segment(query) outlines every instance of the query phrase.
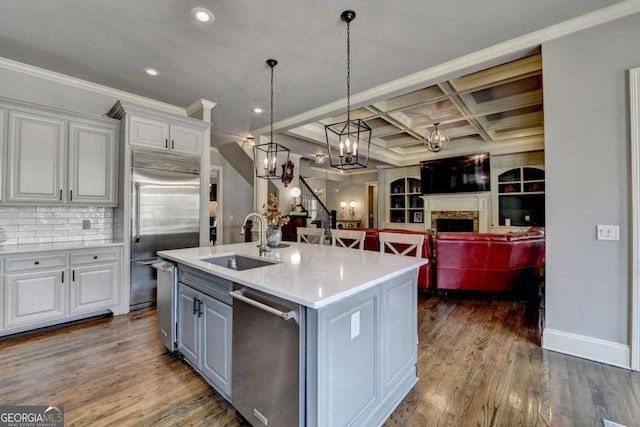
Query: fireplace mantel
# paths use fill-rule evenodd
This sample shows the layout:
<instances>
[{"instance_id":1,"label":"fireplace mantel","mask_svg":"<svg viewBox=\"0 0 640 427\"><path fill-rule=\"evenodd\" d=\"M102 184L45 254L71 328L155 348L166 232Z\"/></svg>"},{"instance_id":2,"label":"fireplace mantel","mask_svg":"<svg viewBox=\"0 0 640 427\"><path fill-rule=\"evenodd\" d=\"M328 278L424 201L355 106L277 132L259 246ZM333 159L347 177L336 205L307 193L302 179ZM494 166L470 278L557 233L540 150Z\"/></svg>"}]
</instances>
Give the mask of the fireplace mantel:
<instances>
[{"instance_id":1,"label":"fireplace mantel","mask_svg":"<svg viewBox=\"0 0 640 427\"><path fill-rule=\"evenodd\" d=\"M485 193L462 194L440 195L426 195L421 197L424 199L424 217L427 224L431 223L432 211L469 211L478 213L478 231L482 233L488 232L490 228L490 192Z\"/></svg>"}]
</instances>

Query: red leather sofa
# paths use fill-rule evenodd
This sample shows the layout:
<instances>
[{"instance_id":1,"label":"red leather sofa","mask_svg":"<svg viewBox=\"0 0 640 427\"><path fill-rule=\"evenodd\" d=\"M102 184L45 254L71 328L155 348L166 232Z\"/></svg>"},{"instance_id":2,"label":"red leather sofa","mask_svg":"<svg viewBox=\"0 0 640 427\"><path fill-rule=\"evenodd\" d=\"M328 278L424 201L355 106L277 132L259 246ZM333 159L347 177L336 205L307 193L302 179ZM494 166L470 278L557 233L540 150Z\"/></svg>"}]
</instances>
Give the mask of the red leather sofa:
<instances>
[{"instance_id":1,"label":"red leather sofa","mask_svg":"<svg viewBox=\"0 0 640 427\"><path fill-rule=\"evenodd\" d=\"M364 250L380 251L380 245L378 236L380 232L396 233L415 234L423 234L425 237L423 241L422 253L422 257L430 260L429 264L421 266L419 270L418 281L418 286L425 289L430 289L434 288L434 282L433 277L434 269L432 265L434 260L433 255L433 241L432 234L428 232L423 232L407 230L390 229L356 228L353 230L358 230L365 231ZM406 249L407 245L397 244L395 249L402 250ZM407 254L412 256L412 253Z\"/></svg>"},{"instance_id":2,"label":"red leather sofa","mask_svg":"<svg viewBox=\"0 0 640 427\"><path fill-rule=\"evenodd\" d=\"M545 243L544 230L535 227L524 232L503 234L446 232L436 233L437 275L437 290L487 291L494 292L509 291L519 286L524 286L539 273L544 255Z\"/></svg>"}]
</instances>

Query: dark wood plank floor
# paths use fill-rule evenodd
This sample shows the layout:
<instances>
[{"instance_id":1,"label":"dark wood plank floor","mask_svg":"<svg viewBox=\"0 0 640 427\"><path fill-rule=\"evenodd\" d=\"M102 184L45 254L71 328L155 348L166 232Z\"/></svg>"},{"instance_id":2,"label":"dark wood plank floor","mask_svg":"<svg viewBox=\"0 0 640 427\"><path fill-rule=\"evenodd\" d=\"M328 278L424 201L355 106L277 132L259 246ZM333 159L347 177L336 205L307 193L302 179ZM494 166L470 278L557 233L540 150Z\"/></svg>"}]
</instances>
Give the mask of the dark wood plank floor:
<instances>
[{"instance_id":1,"label":"dark wood plank floor","mask_svg":"<svg viewBox=\"0 0 640 427\"><path fill-rule=\"evenodd\" d=\"M539 346L536 312L525 303L510 301L459 299L442 300L438 297L419 297L419 383L387 421L386 426L600 426L604 417L631 427L640 425L640 373L633 372L543 350ZM31 405L64 405L66 426L242 426L246 425L230 406L182 361L166 352L155 336L155 311L97 320L31 336L0 341L0 404Z\"/></svg>"}]
</instances>

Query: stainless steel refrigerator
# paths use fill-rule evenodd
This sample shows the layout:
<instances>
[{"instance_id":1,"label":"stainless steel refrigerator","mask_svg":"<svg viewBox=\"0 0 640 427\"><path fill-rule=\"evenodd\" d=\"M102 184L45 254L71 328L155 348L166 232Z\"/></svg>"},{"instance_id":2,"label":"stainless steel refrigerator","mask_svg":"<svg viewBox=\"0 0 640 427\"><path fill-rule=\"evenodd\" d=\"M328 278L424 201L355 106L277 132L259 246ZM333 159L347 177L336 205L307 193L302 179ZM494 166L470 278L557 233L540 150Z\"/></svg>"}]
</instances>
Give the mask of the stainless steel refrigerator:
<instances>
[{"instance_id":1,"label":"stainless steel refrigerator","mask_svg":"<svg viewBox=\"0 0 640 427\"><path fill-rule=\"evenodd\" d=\"M156 300L156 270L152 266L158 260L157 251L199 246L200 182L200 159L186 156L142 151L133 151L131 188L132 201L131 230L131 278L130 309L135 310L153 305Z\"/></svg>"}]
</instances>

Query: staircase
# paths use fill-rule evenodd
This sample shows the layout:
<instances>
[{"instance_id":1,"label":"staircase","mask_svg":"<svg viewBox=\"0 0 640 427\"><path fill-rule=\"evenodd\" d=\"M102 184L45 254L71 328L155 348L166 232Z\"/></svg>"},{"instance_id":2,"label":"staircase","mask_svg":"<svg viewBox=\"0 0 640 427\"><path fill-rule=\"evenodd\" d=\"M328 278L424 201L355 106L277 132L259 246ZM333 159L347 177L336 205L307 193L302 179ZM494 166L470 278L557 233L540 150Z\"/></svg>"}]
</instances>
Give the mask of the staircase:
<instances>
[{"instance_id":1,"label":"staircase","mask_svg":"<svg viewBox=\"0 0 640 427\"><path fill-rule=\"evenodd\" d=\"M310 224L315 224L319 228L323 228L324 230L325 239L330 238L331 234L331 230L336 228L337 210L329 210L317 196L311 187L302 176L299 176L301 192L300 201L300 206L303 212L305 212L310 219Z\"/></svg>"}]
</instances>

